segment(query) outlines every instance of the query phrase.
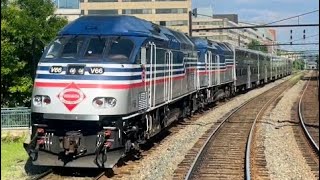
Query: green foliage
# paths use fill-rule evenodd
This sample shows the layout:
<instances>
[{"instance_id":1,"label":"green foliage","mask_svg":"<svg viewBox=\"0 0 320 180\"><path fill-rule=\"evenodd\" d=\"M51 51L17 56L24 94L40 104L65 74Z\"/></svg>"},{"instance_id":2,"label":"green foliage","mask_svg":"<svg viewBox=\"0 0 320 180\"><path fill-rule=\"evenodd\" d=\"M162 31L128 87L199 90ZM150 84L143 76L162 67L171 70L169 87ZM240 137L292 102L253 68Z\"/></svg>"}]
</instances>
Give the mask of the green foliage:
<instances>
[{"instance_id":1,"label":"green foliage","mask_svg":"<svg viewBox=\"0 0 320 180\"><path fill-rule=\"evenodd\" d=\"M293 69L296 70L303 70L305 65L305 62L302 60L297 60L293 61Z\"/></svg>"},{"instance_id":2,"label":"green foliage","mask_svg":"<svg viewBox=\"0 0 320 180\"><path fill-rule=\"evenodd\" d=\"M250 49L260 51L267 53L268 51L268 50L267 46L261 46L261 43L260 42L256 40L252 40L247 46L249 50Z\"/></svg>"},{"instance_id":3,"label":"green foliage","mask_svg":"<svg viewBox=\"0 0 320 180\"><path fill-rule=\"evenodd\" d=\"M54 38L59 30L68 23L66 19L54 15L55 7L51 0L21 0L9 1L5 0L1 2L1 81L1 107L26 106L30 101L35 66L40 58L44 46Z\"/></svg>"},{"instance_id":4,"label":"green foliage","mask_svg":"<svg viewBox=\"0 0 320 180\"><path fill-rule=\"evenodd\" d=\"M28 157L27 153L24 151L23 146L22 144L25 138L19 137L11 137L11 140L9 137L5 140L1 140L1 179L11 180L12 179L26 179L27 177L26 173L23 170Z\"/></svg>"}]
</instances>

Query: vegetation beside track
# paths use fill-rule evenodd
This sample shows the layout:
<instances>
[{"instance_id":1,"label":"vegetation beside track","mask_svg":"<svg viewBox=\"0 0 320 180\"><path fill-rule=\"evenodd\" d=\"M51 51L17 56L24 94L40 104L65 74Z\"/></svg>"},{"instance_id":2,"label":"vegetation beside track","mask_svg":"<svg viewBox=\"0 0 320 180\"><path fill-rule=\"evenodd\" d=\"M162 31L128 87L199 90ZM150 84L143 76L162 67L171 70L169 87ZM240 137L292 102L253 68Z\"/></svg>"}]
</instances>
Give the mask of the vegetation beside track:
<instances>
[{"instance_id":1,"label":"vegetation beside track","mask_svg":"<svg viewBox=\"0 0 320 180\"><path fill-rule=\"evenodd\" d=\"M7 180L16 179L16 180L20 179L24 179L26 178L26 174L24 170L24 165L25 165L28 158L28 156L23 147L23 141L25 140L25 136L21 137L11 136L6 136L5 138L1 138L1 179Z\"/></svg>"}]
</instances>

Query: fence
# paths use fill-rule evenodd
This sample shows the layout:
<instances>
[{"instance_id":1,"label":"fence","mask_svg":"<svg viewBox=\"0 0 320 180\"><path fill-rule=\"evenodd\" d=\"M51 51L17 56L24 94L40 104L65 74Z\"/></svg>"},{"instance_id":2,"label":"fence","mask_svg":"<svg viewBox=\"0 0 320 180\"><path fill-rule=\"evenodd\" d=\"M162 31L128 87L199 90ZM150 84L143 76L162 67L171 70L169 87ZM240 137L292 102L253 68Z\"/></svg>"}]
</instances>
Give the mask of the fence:
<instances>
[{"instance_id":1,"label":"fence","mask_svg":"<svg viewBox=\"0 0 320 180\"><path fill-rule=\"evenodd\" d=\"M31 119L31 112L30 108L24 107L21 107L17 108L1 108L1 129L9 129L26 128L30 127Z\"/></svg>"}]
</instances>

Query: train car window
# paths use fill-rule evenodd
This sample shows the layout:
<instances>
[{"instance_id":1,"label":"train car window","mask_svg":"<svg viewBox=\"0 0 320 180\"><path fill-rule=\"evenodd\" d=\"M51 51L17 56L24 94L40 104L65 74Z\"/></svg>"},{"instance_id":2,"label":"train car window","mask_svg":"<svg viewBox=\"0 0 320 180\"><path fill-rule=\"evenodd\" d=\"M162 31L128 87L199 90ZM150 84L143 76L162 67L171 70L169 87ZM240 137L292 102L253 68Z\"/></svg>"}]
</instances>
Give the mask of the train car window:
<instances>
[{"instance_id":1,"label":"train car window","mask_svg":"<svg viewBox=\"0 0 320 180\"><path fill-rule=\"evenodd\" d=\"M92 38L90 41L88 46L85 52L85 57L88 58L101 58L105 47L106 39L96 38Z\"/></svg>"},{"instance_id":2,"label":"train car window","mask_svg":"<svg viewBox=\"0 0 320 180\"><path fill-rule=\"evenodd\" d=\"M244 69L242 69L242 75L247 75L247 73L248 69L246 68Z\"/></svg>"},{"instance_id":3,"label":"train car window","mask_svg":"<svg viewBox=\"0 0 320 180\"><path fill-rule=\"evenodd\" d=\"M236 59L243 60L245 60L246 56L246 55L245 51L240 50L236 50Z\"/></svg>"},{"instance_id":4,"label":"train car window","mask_svg":"<svg viewBox=\"0 0 320 180\"><path fill-rule=\"evenodd\" d=\"M258 60L258 55L253 53L251 53L251 59L256 60Z\"/></svg>"},{"instance_id":5,"label":"train car window","mask_svg":"<svg viewBox=\"0 0 320 180\"><path fill-rule=\"evenodd\" d=\"M134 43L129 39L122 39L116 38L118 39L113 39L111 43L109 52L108 53L108 58L113 61L115 61L121 63L128 62L132 51L134 47Z\"/></svg>"},{"instance_id":6,"label":"train car window","mask_svg":"<svg viewBox=\"0 0 320 180\"><path fill-rule=\"evenodd\" d=\"M157 61L156 64L164 64L165 62L165 57L166 53L165 50L161 49L157 49L156 56L157 59L155 60Z\"/></svg>"},{"instance_id":7,"label":"train car window","mask_svg":"<svg viewBox=\"0 0 320 180\"><path fill-rule=\"evenodd\" d=\"M176 64L177 64L179 60L178 59L179 55L178 52L174 51L172 52L173 58L173 63Z\"/></svg>"},{"instance_id":8,"label":"train car window","mask_svg":"<svg viewBox=\"0 0 320 180\"><path fill-rule=\"evenodd\" d=\"M74 37L76 38L71 38L64 46L61 55L62 58L76 58L79 54L84 43L84 40L86 40L82 37Z\"/></svg>"},{"instance_id":9,"label":"train car window","mask_svg":"<svg viewBox=\"0 0 320 180\"><path fill-rule=\"evenodd\" d=\"M150 64L151 49L150 48L146 48L146 64ZM141 49L140 49L136 57L136 64L141 64Z\"/></svg>"}]
</instances>

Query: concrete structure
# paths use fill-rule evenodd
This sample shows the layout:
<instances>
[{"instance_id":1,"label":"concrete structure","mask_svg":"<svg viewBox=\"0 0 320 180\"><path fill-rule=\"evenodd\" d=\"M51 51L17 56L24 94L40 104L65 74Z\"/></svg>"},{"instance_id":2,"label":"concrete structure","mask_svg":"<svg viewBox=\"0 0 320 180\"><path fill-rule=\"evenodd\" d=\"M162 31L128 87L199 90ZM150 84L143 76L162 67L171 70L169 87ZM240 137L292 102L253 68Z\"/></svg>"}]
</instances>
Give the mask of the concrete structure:
<instances>
[{"instance_id":1,"label":"concrete structure","mask_svg":"<svg viewBox=\"0 0 320 180\"><path fill-rule=\"evenodd\" d=\"M279 49L278 51L278 55L280 55L282 57L292 59L290 60L295 61L301 59L301 54L296 51L292 51L283 49Z\"/></svg>"},{"instance_id":2,"label":"concrete structure","mask_svg":"<svg viewBox=\"0 0 320 180\"><path fill-rule=\"evenodd\" d=\"M192 35L194 36L201 37L216 41L227 42L236 46L246 47L252 40L256 40L263 44L274 44L276 40L276 31L271 29L240 29L218 30L210 30L211 28L232 27L247 26L251 26L254 24L250 24L238 22L238 16L235 14L221 14L217 15L212 15L212 17L205 17L199 16L192 18ZM268 47L270 53L275 53L275 49L272 45Z\"/></svg>"},{"instance_id":3,"label":"concrete structure","mask_svg":"<svg viewBox=\"0 0 320 180\"><path fill-rule=\"evenodd\" d=\"M191 0L79 0L54 0L57 7L57 10L55 14L67 17L70 22L82 15L114 15L119 14L132 15L155 23L161 25L166 26L172 29L179 30L185 33L188 33L188 26L189 28L188 19L188 13L191 9Z\"/></svg>"},{"instance_id":4,"label":"concrete structure","mask_svg":"<svg viewBox=\"0 0 320 180\"><path fill-rule=\"evenodd\" d=\"M306 68L310 70L313 69L318 69L318 65L316 61L307 61L306 64Z\"/></svg>"}]
</instances>

